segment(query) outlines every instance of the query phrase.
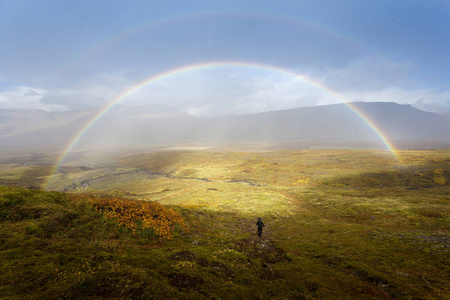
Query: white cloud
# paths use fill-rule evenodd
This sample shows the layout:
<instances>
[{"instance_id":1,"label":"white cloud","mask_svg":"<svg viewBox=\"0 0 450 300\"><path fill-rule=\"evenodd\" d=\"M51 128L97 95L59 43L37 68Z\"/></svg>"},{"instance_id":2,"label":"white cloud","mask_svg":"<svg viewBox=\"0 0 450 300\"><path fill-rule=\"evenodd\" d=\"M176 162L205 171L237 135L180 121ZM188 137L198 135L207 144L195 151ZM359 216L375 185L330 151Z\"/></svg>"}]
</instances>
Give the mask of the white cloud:
<instances>
[{"instance_id":1,"label":"white cloud","mask_svg":"<svg viewBox=\"0 0 450 300\"><path fill-rule=\"evenodd\" d=\"M61 111L67 108L63 105L46 104L40 102L41 98L46 94L46 90L43 89L25 86L13 86L6 90L0 92L0 109L39 109L47 111Z\"/></svg>"},{"instance_id":2,"label":"white cloud","mask_svg":"<svg viewBox=\"0 0 450 300\"><path fill-rule=\"evenodd\" d=\"M196 116L212 116L232 114L242 114L338 103L343 101L354 102L358 101L373 102L396 102L402 104L411 104L422 110L444 113L450 112L450 92L445 92L438 89L407 89L396 86L393 77L400 77L409 67L404 64L396 64L373 58L358 61L340 70L333 70L314 78L336 92L329 92L285 72L249 66L244 66L204 68L183 72L160 79L145 86L121 100L120 104L132 106L142 106L159 104L174 107ZM72 109L99 109L119 98L145 78L137 79L124 73L111 73L88 77L74 86L62 88L36 88L24 86L15 86L0 93L0 108L19 109L42 109L48 111L58 111ZM384 77L385 72L391 73L391 79ZM368 67L373 63L379 62L378 66Z\"/></svg>"},{"instance_id":3,"label":"white cloud","mask_svg":"<svg viewBox=\"0 0 450 300\"><path fill-rule=\"evenodd\" d=\"M355 102L359 101L368 102L395 102L401 104L410 104L419 109L432 112L443 113L450 113L450 92L433 88L424 88L420 89L412 88L406 84L410 73L414 71L414 66L409 63L401 63L389 61L380 57L367 57L355 61L340 69L329 70L315 76L318 80L335 92L338 98L326 94L318 103L320 105L332 104L342 102Z\"/></svg>"},{"instance_id":4,"label":"white cloud","mask_svg":"<svg viewBox=\"0 0 450 300\"><path fill-rule=\"evenodd\" d=\"M413 105L417 108L426 111L442 114L450 114L450 92L439 95L442 97L426 98L422 98L415 103Z\"/></svg>"},{"instance_id":5,"label":"white cloud","mask_svg":"<svg viewBox=\"0 0 450 300\"><path fill-rule=\"evenodd\" d=\"M339 94L342 100L348 102L395 102L401 104L409 104L419 109L426 111L439 113L443 114L450 113L450 92L437 92L431 89L421 89L409 90L396 87L391 87L372 91L349 91ZM329 97L325 97L319 104L321 105L332 104L341 102L335 98Z\"/></svg>"},{"instance_id":6,"label":"white cloud","mask_svg":"<svg viewBox=\"0 0 450 300\"><path fill-rule=\"evenodd\" d=\"M70 109L98 109L117 98L121 93L129 88L130 82L125 78L123 74L114 73L112 74L102 74L86 78L83 82L79 83L75 86L63 88L57 88L49 89L45 96L40 101L45 104L62 105L67 107Z\"/></svg>"},{"instance_id":7,"label":"white cloud","mask_svg":"<svg viewBox=\"0 0 450 300\"><path fill-rule=\"evenodd\" d=\"M148 85L123 100L122 104L136 105L153 104L158 103L179 108L193 115L208 116L230 114L241 114L308 106L314 106L324 96L324 92L318 88L287 73L271 70L264 70L252 67L230 67L187 72L163 79Z\"/></svg>"},{"instance_id":8,"label":"white cloud","mask_svg":"<svg viewBox=\"0 0 450 300\"><path fill-rule=\"evenodd\" d=\"M377 56L371 56L352 61L351 63L340 69L334 69L326 71L325 73L318 76L319 80L329 87L340 92L355 91L373 91L390 87L397 86L404 82L409 73L414 69L413 65L409 63L392 62Z\"/></svg>"},{"instance_id":9,"label":"white cloud","mask_svg":"<svg viewBox=\"0 0 450 300\"><path fill-rule=\"evenodd\" d=\"M130 86L130 82L121 74L102 74L86 78L82 81L73 86L59 87L51 87L39 88L24 86L11 86L0 92L0 108L7 109L41 109L47 111L61 111L75 109L98 109L113 100Z\"/></svg>"}]
</instances>

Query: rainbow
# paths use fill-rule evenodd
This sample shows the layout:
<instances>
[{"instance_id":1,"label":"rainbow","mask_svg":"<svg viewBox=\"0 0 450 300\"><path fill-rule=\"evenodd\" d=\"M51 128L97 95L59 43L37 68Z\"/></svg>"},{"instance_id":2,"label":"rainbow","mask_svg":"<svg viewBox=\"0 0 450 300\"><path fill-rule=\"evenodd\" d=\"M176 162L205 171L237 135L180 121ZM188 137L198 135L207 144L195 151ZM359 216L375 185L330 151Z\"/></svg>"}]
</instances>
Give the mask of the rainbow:
<instances>
[{"instance_id":1,"label":"rainbow","mask_svg":"<svg viewBox=\"0 0 450 300\"><path fill-rule=\"evenodd\" d=\"M47 187L67 156L80 139L105 113L118 103L144 87L165 78L185 72L200 69L230 66L239 67L250 67L263 69L287 74L307 83L322 90L336 98L343 103L363 120L379 138L390 152L397 158L396 150L386 137L373 121L355 106L350 103L335 91L320 83L312 79L293 71L274 66L252 62L228 61L218 61L214 62L207 62L188 65L169 70L150 77L140 82L123 92L96 113L76 135L63 151L58 161L45 186Z\"/></svg>"},{"instance_id":2,"label":"rainbow","mask_svg":"<svg viewBox=\"0 0 450 300\"><path fill-rule=\"evenodd\" d=\"M69 60L59 68L58 72L70 71L74 66L82 64L83 62L107 49L112 47L122 42L127 39L144 32L154 30L175 24L193 21L203 19L231 18L254 19L273 21L281 23L285 23L298 28L310 30L348 45L353 48L367 51L366 47L358 42L354 39L324 25L285 15L257 12L236 12L232 11L226 12L210 12L206 11L202 12L186 13L155 19L127 28L94 43L82 51L76 56Z\"/></svg>"}]
</instances>

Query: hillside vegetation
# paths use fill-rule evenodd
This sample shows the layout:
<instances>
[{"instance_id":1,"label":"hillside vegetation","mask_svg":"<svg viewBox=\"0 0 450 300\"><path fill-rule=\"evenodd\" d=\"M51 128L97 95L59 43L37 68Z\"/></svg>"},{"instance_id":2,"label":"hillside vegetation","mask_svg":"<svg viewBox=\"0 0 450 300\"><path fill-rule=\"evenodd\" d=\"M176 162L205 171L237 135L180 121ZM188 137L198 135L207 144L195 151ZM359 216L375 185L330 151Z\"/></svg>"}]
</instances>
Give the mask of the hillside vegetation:
<instances>
[{"instance_id":1,"label":"hillside vegetation","mask_svg":"<svg viewBox=\"0 0 450 300\"><path fill-rule=\"evenodd\" d=\"M318 151L289 151L252 153L189 151L138 153L118 156L107 166L64 166L54 177L48 187L69 192L65 193L4 186L0 187L0 295L6 299L36 298L40 299L119 298L154 299L325 299L448 299L450 295L450 231L450 151L404 151L399 153L399 160L384 151L322 150ZM39 166L14 166L10 161L8 167L2 166L0 179L12 185L26 186L29 174L39 174L32 183L41 185L49 171L38 172ZM255 222L260 216L265 224L262 238L257 238Z\"/></svg>"}]
</instances>

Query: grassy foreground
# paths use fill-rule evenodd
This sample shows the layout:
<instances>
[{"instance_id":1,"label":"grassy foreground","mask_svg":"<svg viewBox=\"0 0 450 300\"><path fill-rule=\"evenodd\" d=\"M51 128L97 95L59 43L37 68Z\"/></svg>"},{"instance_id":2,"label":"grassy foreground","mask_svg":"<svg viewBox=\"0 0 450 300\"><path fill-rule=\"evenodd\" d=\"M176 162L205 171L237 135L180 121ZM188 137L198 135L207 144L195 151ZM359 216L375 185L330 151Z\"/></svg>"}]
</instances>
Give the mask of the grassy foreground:
<instances>
[{"instance_id":1,"label":"grassy foreground","mask_svg":"<svg viewBox=\"0 0 450 300\"><path fill-rule=\"evenodd\" d=\"M450 160L448 151L412 151L403 153L401 164L381 152L361 151L301 151L265 153L204 153L198 152L132 155L116 163L124 175L100 176L87 188L76 187L71 194L0 186L0 296L5 299L119 298L154 299L373 299L450 299L450 237L449 230L450 214L449 199ZM133 199L150 200L169 205L183 217L186 228L174 226L173 239L160 239L150 230L133 231L118 225L95 210L91 203L92 195L100 192L126 196ZM95 169L61 174L60 182L94 174ZM266 224L262 238L257 238L255 222L260 215ZM128 170L138 168L160 174L147 178Z\"/></svg>"}]
</instances>

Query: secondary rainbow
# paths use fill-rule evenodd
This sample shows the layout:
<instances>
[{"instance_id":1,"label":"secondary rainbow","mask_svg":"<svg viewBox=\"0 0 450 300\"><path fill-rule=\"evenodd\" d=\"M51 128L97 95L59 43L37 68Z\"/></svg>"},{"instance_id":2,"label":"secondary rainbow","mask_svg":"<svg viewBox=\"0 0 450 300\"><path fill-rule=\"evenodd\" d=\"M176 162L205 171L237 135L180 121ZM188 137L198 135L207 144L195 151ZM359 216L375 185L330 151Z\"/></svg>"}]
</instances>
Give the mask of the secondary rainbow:
<instances>
[{"instance_id":1,"label":"secondary rainbow","mask_svg":"<svg viewBox=\"0 0 450 300\"><path fill-rule=\"evenodd\" d=\"M111 108L118 103L142 88L164 78L188 71L206 68L233 66L240 67L250 67L264 69L291 75L292 76L308 83L326 92L342 102L348 107L364 121L379 138L390 152L397 158L397 155L395 149L382 132L371 119L350 103L347 103L345 98L326 86L312 79L293 71L274 66L251 62L229 61L216 61L214 62L207 62L188 65L182 67L171 69L162 73L152 76L142 81L128 89L113 100L95 114L78 133L74 136L72 140L64 150L57 163L46 185L47 188L50 183L52 178L58 170L68 154L77 143L80 138Z\"/></svg>"},{"instance_id":2,"label":"secondary rainbow","mask_svg":"<svg viewBox=\"0 0 450 300\"><path fill-rule=\"evenodd\" d=\"M367 52L367 48L353 38L345 35L337 31L333 28L327 27L322 24L312 22L286 15L282 15L270 13L254 12L239 12L233 11L223 12L206 11L200 12L186 13L164 17L164 18L150 20L122 30L110 36L104 38L91 45L82 51L76 56L69 60L59 68L58 72L69 71L75 66L81 64L89 58L99 54L99 53L120 43L131 37L135 36L147 31L157 30L173 24L211 18L211 19L230 18L256 19L272 21L289 24L300 29L305 29L313 31L318 34L331 38L348 45L355 49L363 49Z\"/></svg>"}]
</instances>

